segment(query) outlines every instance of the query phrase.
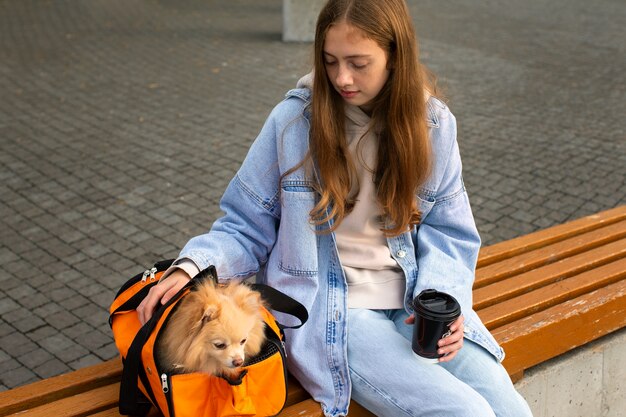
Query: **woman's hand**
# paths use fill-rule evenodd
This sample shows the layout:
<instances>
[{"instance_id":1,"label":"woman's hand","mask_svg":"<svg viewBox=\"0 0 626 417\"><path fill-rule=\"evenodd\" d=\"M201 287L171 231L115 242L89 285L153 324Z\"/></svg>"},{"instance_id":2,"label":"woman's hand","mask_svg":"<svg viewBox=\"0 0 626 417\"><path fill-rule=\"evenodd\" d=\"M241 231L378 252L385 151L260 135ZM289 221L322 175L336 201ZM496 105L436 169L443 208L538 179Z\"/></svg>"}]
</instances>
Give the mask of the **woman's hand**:
<instances>
[{"instance_id":1,"label":"woman's hand","mask_svg":"<svg viewBox=\"0 0 626 417\"><path fill-rule=\"evenodd\" d=\"M148 294L137 308L139 319L142 325L146 323L152 316L158 303L165 304L191 279L188 274L181 269L177 269L150 289Z\"/></svg>"},{"instance_id":2,"label":"woman's hand","mask_svg":"<svg viewBox=\"0 0 626 417\"><path fill-rule=\"evenodd\" d=\"M452 360L456 355L463 345L464 318L461 316L449 326L450 334L438 341L438 353L441 355L446 355L439 358L439 362L447 362ZM415 320L414 314L411 314L405 321L405 323L410 325L414 324Z\"/></svg>"},{"instance_id":3,"label":"woman's hand","mask_svg":"<svg viewBox=\"0 0 626 417\"><path fill-rule=\"evenodd\" d=\"M452 360L463 346L464 325L463 324L464 320L463 316L461 316L451 324L449 328L451 334L438 341L438 353L446 356L439 357L439 362L447 362Z\"/></svg>"}]
</instances>

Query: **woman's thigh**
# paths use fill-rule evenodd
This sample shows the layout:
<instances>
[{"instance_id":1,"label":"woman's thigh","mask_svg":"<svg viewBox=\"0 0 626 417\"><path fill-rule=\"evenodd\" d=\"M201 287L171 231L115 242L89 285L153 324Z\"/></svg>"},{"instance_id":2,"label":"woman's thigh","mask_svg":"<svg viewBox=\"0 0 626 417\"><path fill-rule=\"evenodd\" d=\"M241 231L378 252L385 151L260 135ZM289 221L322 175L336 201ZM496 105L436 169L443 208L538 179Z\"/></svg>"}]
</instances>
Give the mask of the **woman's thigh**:
<instances>
[{"instance_id":1,"label":"woman's thigh","mask_svg":"<svg viewBox=\"0 0 626 417\"><path fill-rule=\"evenodd\" d=\"M437 364L471 387L487 400L497 417L527 417L532 416L530 409L522 396L516 391L506 370L485 348L465 338L463 346L452 361ZM395 310L390 316L401 334L410 341L412 333L412 326L405 324L404 321L409 315L402 310Z\"/></svg>"},{"instance_id":2,"label":"woman's thigh","mask_svg":"<svg viewBox=\"0 0 626 417\"><path fill-rule=\"evenodd\" d=\"M398 417L403 416L479 417L486 416L493 417L494 413L485 399L471 387L457 378L442 366L421 362L413 354L410 343L398 330L395 324L382 311L359 309L350 309L348 320L348 359L352 384L352 398L378 416Z\"/></svg>"}]
</instances>

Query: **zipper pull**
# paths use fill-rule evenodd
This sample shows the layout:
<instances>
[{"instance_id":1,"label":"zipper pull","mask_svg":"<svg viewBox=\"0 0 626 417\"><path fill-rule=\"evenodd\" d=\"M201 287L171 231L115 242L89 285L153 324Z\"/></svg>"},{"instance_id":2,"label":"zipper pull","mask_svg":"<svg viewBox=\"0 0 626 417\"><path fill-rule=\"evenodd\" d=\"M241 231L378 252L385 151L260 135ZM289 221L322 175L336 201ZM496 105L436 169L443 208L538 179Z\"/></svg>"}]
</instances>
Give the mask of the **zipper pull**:
<instances>
[{"instance_id":1,"label":"zipper pull","mask_svg":"<svg viewBox=\"0 0 626 417\"><path fill-rule=\"evenodd\" d=\"M151 282L155 280L155 274L157 273L157 269L158 268L154 267L149 270L150 280Z\"/></svg>"},{"instance_id":2,"label":"zipper pull","mask_svg":"<svg viewBox=\"0 0 626 417\"><path fill-rule=\"evenodd\" d=\"M145 270L142 275L142 277L141 282L144 283L147 281L147 277L149 276L150 272L150 270Z\"/></svg>"},{"instance_id":3,"label":"zipper pull","mask_svg":"<svg viewBox=\"0 0 626 417\"><path fill-rule=\"evenodd\" d=\"M169 391L169 387L166 373L161 374L162 388L163 393L168 393Z\"/></svg>"},{"instance_id":4,"label":"zipper pull","mask_svg":"<svg viewBox=\"0 0 626 417\"><path fill-rule=\"evenodd\" d=\"M287 357L287 353L285 341L281 339L281 342L283 350L285 357L285 358Z\"/></svg>"}]
</instances>

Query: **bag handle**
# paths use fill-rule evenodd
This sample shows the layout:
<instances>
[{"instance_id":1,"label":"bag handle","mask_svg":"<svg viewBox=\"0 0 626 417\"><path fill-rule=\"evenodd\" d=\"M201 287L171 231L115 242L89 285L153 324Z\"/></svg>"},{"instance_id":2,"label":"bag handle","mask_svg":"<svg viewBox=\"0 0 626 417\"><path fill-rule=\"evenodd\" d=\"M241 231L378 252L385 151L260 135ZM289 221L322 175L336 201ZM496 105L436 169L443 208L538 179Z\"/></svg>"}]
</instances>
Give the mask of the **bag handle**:
<instances>
[{"instance_id":1,"label":"bag handle","mask_svg":"<svg viewBox=\"0 0 626 417\"><path fill-rule=\"evenodd\" d=\"M308 319L308 311L303 305L291 297L276 289L265 284L258 283L250 284L251 288L259 292L264 300L268 302L270 309L293 316L300 320L300 324L293 326L287 326L282 324L277 321L277 324L280 329L297 329L304 325Z\"/></svg>"},{"instance_id":2,"label":"bag handle","mask_svg":"<svg viewBox=\"0 0 626 417\"><path fill-rule=\"evenodd\" d=\"M257 283L248 284L254 290L258 291L262 297L269 305L270 309L293 316L300 320L300 324L293 326L287 326L280 323L276 322L280 329L297 329L304 325L308 319L308 311L303 305L291 297L276 289L265 284ZM192 292L197 286L197 285L207 279L211 279L215 284L219 284L216 269L213 264L192 278L193 283Z\"/></svg>"}]
</instances>

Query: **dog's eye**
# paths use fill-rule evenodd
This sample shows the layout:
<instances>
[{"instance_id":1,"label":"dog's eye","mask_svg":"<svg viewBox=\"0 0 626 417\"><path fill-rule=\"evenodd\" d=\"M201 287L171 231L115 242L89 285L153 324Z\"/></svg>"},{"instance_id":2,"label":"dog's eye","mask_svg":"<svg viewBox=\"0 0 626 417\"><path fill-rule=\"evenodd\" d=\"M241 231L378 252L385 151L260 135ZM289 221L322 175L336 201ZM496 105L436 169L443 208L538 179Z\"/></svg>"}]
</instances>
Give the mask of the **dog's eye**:
<instances>
[{"instance_id":1,"label":"dog's eye","mask_svg":"<svg viewBox=\"0 0 626 417\"><path fill-rule=\"evenodd\" d=\"M216 349L222 350L226 348L227 347L225 343L215 343L213 344Z\"/></svg>"},{"instance_id":2,"label":"dog's eye","mask_svg":"<svg viewBox=\"0 0 626 417\"><path fill-rule=\"evenodd\" d=\"M240 344L243 345L246 343L247 339L242 339L244 340L241 340Z\"/></svg>"}]
</instances>

